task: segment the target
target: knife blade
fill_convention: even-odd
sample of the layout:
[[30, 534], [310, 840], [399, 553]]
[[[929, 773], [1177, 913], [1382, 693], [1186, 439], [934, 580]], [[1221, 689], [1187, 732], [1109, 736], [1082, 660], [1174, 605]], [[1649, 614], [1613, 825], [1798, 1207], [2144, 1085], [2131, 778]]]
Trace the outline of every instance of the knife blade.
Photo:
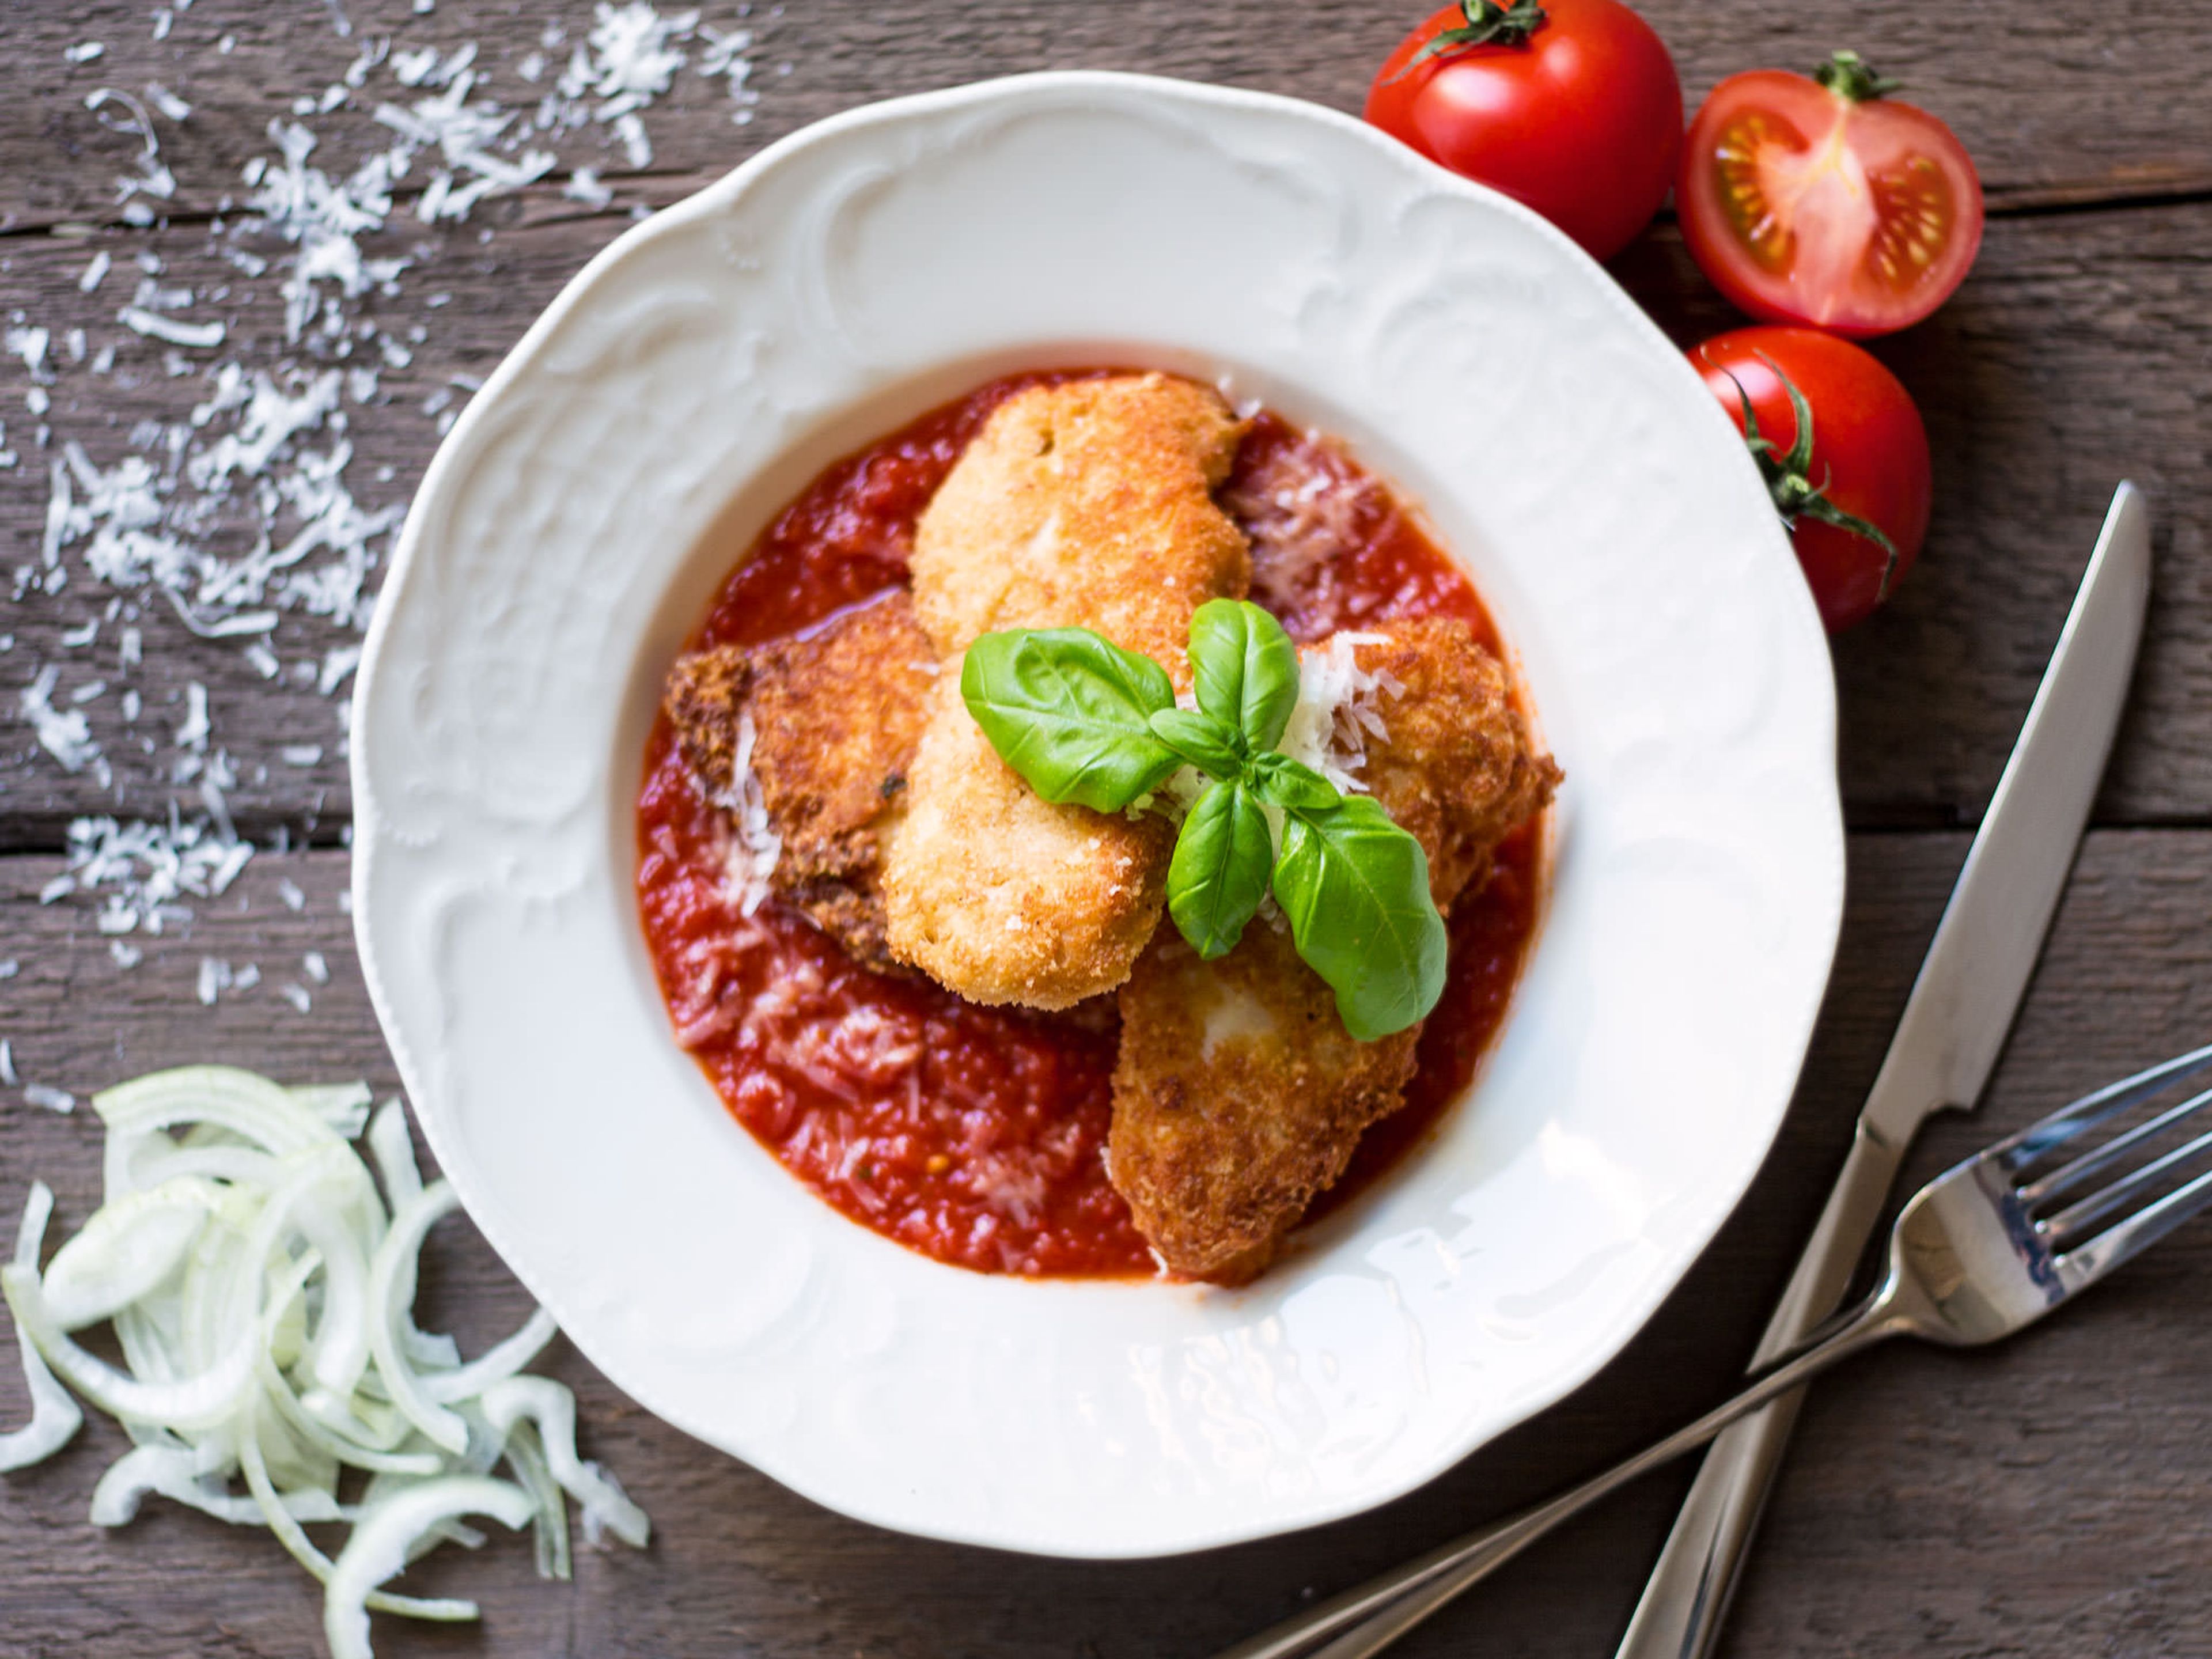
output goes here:
[[[2148, 511], [2139, 489], [2124, 481], [2116, 491], [2065, 625], [1963, 867], [1859, 1119], [1842, 1171], [1753, 1358], [1760, 1364], [1802, 1338], [1838, 1305], [1881, 1218], [1899, 1168], [1919, 1126], [1936, 1110], [1974, 1107], [2003, 1047], [2071, 867], [2124, 704], [2147, 607], [2151, 573]], [[1711, 1446], [1617, 1651], [1617, 1659], [1705, 1659], [1712, 1650], [1803, 1395], [1800, 1390], [1730, 1428]]]

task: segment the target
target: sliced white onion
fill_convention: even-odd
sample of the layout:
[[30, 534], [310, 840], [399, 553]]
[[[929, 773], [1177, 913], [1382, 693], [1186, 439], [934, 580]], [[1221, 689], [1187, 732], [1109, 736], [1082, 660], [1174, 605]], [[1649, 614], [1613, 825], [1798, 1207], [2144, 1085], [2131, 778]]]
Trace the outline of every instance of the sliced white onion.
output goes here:
[[[279, 1249], [302, 1227], [304, 1213], [333, 1200], [349, 1152], [340, 1144], [334, 1142], [281, 1157], [276, 1185], [267, 1189], [231, 1189], [230, 1200], [240, 1209], [221, 1231], [209, 1228], [187, 1263], [182, 1283], [185, 1350], [188, 1361], [204, 1364], [210, 1352], [227, 1352], [240, 1333], [260, 1329], [262, 1309], [272, 1289], [270, 1279], [300, 1269], [309, 1255], [320, 1261], [319, 1251], [312, 1248], [295, 1260]], [[273, 1325], [264, 1334], [273, 1340], [277, 1333]]]
[[179, 1175], [149, 1190], [131, 1193], [101, 1207], [56, 1254], [42, 1278], [45, 1293], [57, 1320], [65, 1330], [76, 1330], [108, 1318], [150, 1293], [181, 1264], [210, 1215], [221, 1205], [222, 1193], [210, 1180]]
[[428, 1374], [420, 1380], [424, 1397], [441, 1404], [451, 1404], [482, 1394], [491, 1386], [515, 1375], [533, 1362], [559, 1332], [557, 1323], [545, 1309], [539, 1305], [520, 1329], [473, 1361], [451, 1370]]
[[421, 1535], [465, 1515], [483, 1515], [516, 1530], [530, 1520], [534, 1510], [529, 1496], [515, 1485], [483, 1476], [459, 1475], [426, 1481], [370, 1506], [349, 1537], [327, 1583], [324, 1630], [332, 1659], [373, 1659], [368, 1615], [374, 1588], [408, 1565], [410, 1545]]
[[401, 1307], [411, 1298], [416, 1276], [417, 1253], [431, 1225], [459, 1206], [451, 1185], [441, 1179], [398, 1211], [369, 1269], [369, 1340], [377, 1370], [392, 1404], [435, 1443], [458, 1455], [468, 1448], [467, 1426], [459, 1415], [425, 1396], [417, 1376], [399, 1352], [398, 1336]]
[[458, 1340], [449, 1334], [441, 1333], [425, 1333], [416, 1328], [411, 1318], [404, 1315], [398, 1338], [401, 1354], [413, 1365], [430, 1373], [459, 1370], [464, 1364]]
[[132, 1156], [148, 1139], [183, 1123], [211, 1124], [267, 1152], [281, 1155], [342, 1143], [330, 1126], [311, 1112], [301, 1109], [284, 1088], [253, 1073], [222, 1066], [186, 1066], [143, 1077], [93, 1096], [91, 1103], [110, 1131], [106, 1159], [108, 1196], [112, 1200], [129, 1189]]
[[[22, 1336], [19, 1327], [18, 1342], [20, 1360], [32, 1407], [32, 1419], [22, 1427], [0, 1436], [0, 1472], [20, 1468], [40, 1462], [66, 1444], [82, 1425], [82, 1414], [74, 1398], [56, 1379], [34, 1344]], [[52, 1206], [52, 1191], [42, 1182], [33, 1181], [19, 1227], [13, 1261], [16, 1267], [34, 1274]]]
[[[421, 1194], [423, 1185], [402, 1103], [397, 1097], [386, 1101], [370, 1120], [367, 1133], [371, 1154], [387, 1200], [395, 1212], [410, 1205]], [[398, 1339], [401, 1354], [413, 1365], [435, 1370], [452, 1370], [463, 1365], [458, 1343], [448, 1334], [423, 1333], [416, 1327], [410, 1311], [403, 1309]], [[413, 1288], [410, 1284], [406, 1300], [411, 1303]]]
[[346, 1230], [334, 1212], [319, 1209], [309, 1203], [295, 1212], [296, 1224], [323, 1259], [323, 1302], [309, 1350], [309, 1370], [316, 1385], [336, 1397], [349, 1394], [369, 1364], [371, 1347], [368, 1297], [368, 1261], [361, 1239]]
[[276, 1184], [280, 1161], [271, 1154], [237, 1144], [184, 1146], [158, 1134], [146, 1137], [129, 1166], [129, 1191], [143, 1191], [179, 1176], [199, 1176], [234, 1185], [264, 1188]]
[[331, 1407], [325, 1415], [312, 1413], [265, 1354], [257, 1357], [257, 1373], [263, 1392], [289, 1427], [302, 1438], [349, 1467], [422, 1478], [441, 1473], [446, 1460], [435, 1450], [398, 1451], [376, 1444], [368, 1437], [374, 1431]]
[[287, 1091], [293, 1101], [321, 1119], [340, 1139], [349, 1141], [360, 1138], [369, 1119], [374, 1094], [364, 1080], [348, 1084], [293, 1086]]
[[387, 1101], [371, 1118], [367, 1133], [370, 1150], [390, 1207], [396, 1212], [420, 1194], [423, 1185], [415, 1155], [404, 1109], [397, 1097]]
[[[145, 1495], [157, 1494], [234, 1525], [266, 1525], [265, 1513], [255, 1498], [230, 1495], [196, 1468], [197, 1455], [187, 1449], [149, 1445], [137, 1447], [110, 1466], [95, 1486], [89, 1516], [94, 1525], [118, 1527], [134, 1520]], [[293, 1519], [307, 1524], [354, 1520], [355, 1511], [339, 1504], [327, 1489], [299, 1489], [279, 1493], [278, 1500]]]
[[485, 1390], [480, 1407], [493, 1428], [503, 1434], [526, 1416], [535, 1423], [547, 1465], [557, 1482], [579, 1504], [587, 1543], [596, 1543], [603, 1528], [633, 1547], [643, 1548], [650, 1538], [650, 1520], [602, 1468], [579, 1458], [574, 1446], [575, 1413], [574, 1394], [562, 1384], [540, 1376], [517, 1376]]
[[[335, 1578], [335, 1564], [317, 1547], [290, 1514], [274, 1487], [262, 1458], [257, 1437], [247, 1435], [241, 1443], [240, 1469], [268, 1526], [295, 1559], [327, 1588]], [[464, 1600], [416, 1598], [372, 1591], [362, 1598], [367, 1607], [434, 1622], [467, 1622], [478, 1618], [480, 1610], [475, 1602]], [[375, 1512], [380, 1506], [373, 1504], [362, 1505], [356, 1514], [356, 1524]]]
[[507, 1433], [505, 1459], [532, 1498], [536, 1511], [532, 1527], [537, 1571], [542, 1578], [568, 1580], [573, 1576], [565, 1497], [546, 1462], [534, 1427], [526, 1420], [515, 1423]]
[[[12, 1265], [0, 1269], [0, 1296], [14, 1311], [33, 1411], [29, 1425], [0, 1439], [0, 1469], [40, 1461], [68, 1440], [82, 1417], [64, 1382], [119, 1419], [137, 1445], [104, 1473], [92, 1497], [95, 1524], [125, 1525], [153, 1492], [233, 1524], [263, 1524], [326, 1590], [326, 1623], [337, 1654], [366, 1654], [371, 1611], [449, 1621], [477, 1617], [473, 1602], [393, 1595], [374, 1587], [439, 1543], [485, 1541], [460, 1516], [484, 1512], [514, 1528], [532, 1519], [540, 1573], [568, 1576], [568, 1497], [579, 1502], [587, 1540], [605, 1532], [642, 1546], [650, 1525], [609, 1475], [575, 1455], [574, 1396], [558, 1383], [520, 1374], [558, 1332], [542, 1307], [508, 1338], [465, 1364], [453, 1338], [420, 1332], [412, 1318], [420, 1249], [430, 1227], [457, 1204], [446, 1182], [424, 1187], [399, 1103], [372, 1115], [364, 1085], [290, 1089], [228, 1067], [188, 1067], [139, 1079], [94, 1097], [107, 1128], [105, 1206], [39, 1270], [52, 1194], [33, 1185]], [[104, 1318], [112, 1322], [127, 1369], [100, 1360], [69, 1334]], [[306, 1534], [306, 1525], [351, 1522], [356, 1531], [335, 1563]], [[339, 1480], [349, 1468], [370, 1476], [358, 1503], [339, 1502]], [[384, 1193], [349, 1139], [365, 1133]], [[523, 1486], [490, 1478], [503, 1460]]]
[[29, 1339], [52, 1369], [82, 1398], [119, 1419], [151, 1423], [176, 1431], [212, 1428], [235, 1413], [252, 1382], [255, 1338], [250, 1331], [212, 1367], [188, 1377], [168, 1382], [143, 1382], [82, 1349], [60, 1328], [46, 1303], [34, 1270], [12, 1264], [0, 1270], [0, 1290], [16, 1320], [19, 1332]]

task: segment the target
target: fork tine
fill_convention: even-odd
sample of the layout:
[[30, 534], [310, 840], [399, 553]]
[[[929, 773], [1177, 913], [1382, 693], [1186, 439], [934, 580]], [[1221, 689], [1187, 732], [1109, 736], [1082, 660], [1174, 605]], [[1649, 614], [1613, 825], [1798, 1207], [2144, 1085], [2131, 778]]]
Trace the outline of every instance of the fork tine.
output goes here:
[[2027, 1169], [2083, 1132], [2152, 1097], [2179, 1081], [2212, 1066], [2212, 1045], [2207, 1045], [2091, 1092], [1990, 1147], [1984, 1156], [2010, 1176]]
[[2212, 1132], [2166, 1153], [2104, 1188], [2075, 1202], [2049, 1219], [2040, 1229], [2048, 1246], [2063, 1250], [2065, 1238], [2076, 1236], [2107, 1216], [2136, 1204], [2138, 1200], [2159, 1188], [2173, 1171], [2212, 1153]]
[[2100, 1235], [2057, 1258], [2055, 1264], [2069, 1295], [2087, 1286], [2212, 1206], [2212, 1170], [2208, 1170]]
[[2196, 1095], [2044, 1176], [2017, 1189], [2021, 1202], [2031, 1210], [2051, 1196], [2068, 1190], [2117, 1164], [2137, 1146], [2157, 1137], [2212, 1103], [2212, 1089]]

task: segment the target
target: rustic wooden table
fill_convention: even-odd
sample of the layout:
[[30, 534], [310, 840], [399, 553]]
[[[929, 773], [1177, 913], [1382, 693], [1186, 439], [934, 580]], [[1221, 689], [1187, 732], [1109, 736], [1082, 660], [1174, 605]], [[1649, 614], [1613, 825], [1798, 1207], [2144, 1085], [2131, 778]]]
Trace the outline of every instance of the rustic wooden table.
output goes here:
[[[219, 364], [274, 374], [339, 362], [334, 336], [288, 343], [281, 283], [304, 255], [247, 198], [292, 121], [317, 137], [309, 165], [338, 179], [397, 136], [373, 112], [462, 91], [511, 112], [554, 162], [542, 179], [424, 223], [438, 154], [418, 157], [356, 245], [407, 267], [387, 284], [319, 283], [355, 349], [337, 404], [255, 478], [248, 454], [228, 492], [179, 477], [166, 505], [188, 544], [231, 560], [298, 529], [295, 505], [254, 499], [343, 437], [358, 510], [404, 504], [455, 405], [570, 275], [641, 210], [675, 201], [781, 133], [866, 100], [1039, 66], [1113, 66], [1272, 89], [1356, 110], [1370, 70], [1420, 7], [1364, 0], [1200, 11], [1164, 0], [918, 0], [896, 7], [709, 3], [676, 70], [637, 113], [651, 154], [625, 152], [616, 83], [562, 93], [554, 83], [593, 22], [581, 0], [201, 0], [198, 5], [14, 0], [0, 83], [0, 302], [8, 312], [0, 517], [10, 598], [0, 625], [0, 1027], [22, 1083], [82, 1092], [143, 1068], [216, 1057], [304, 1079], [395, 1080], [356, 969], [344, 894], [349, 801], [339, 680], [356, 627], [288, 610], [264, 657], [244, 637], [199, 638], [130, 572], [125, 454], [200, 454], [252, 422], [215, 394]], [[2051, 946], [1980, 1118], [1933, 1126], [1923, 1170], [2104, 1078], [2212, 1036], [2212, 560], [2204, 472], [2212, 427], [2212, 31], [2199, 0], [1929, 7], [1906, 0], [1647, 0], [1695, 100], [1724, 73], [1859, 46], [1953, 125], [1984, 170], [1991, 216], [1978, 270], [1936, 319], [1878, 348], [1922, 402], [1936, 447], [1939, 503], [1923, 565], [1889, 611], [1836, 645], [1852, 884], [1841, 954], [1799, 1098], [1756, 1188], [1681, 1289], [1618, 1362], [1573, 1397], [1413, 1496], [1353, 1522], [1197, 1558], [1104, 1567], [1018, 1559], [902, 1539], [825, 1513], [646, 1417], [562, 1347], [547, 1363], [582, 1395], [586, 1450], [615, 1467], [658, 1522], [649, 1553], [583, 1554], [573, 1587], [536, 1583], [526, 1549], [505, 1546], [421, 1574], [484, 1600], [481, 1630], [380, 1629], [384, 1651], [533, 1655], [1198, 1656], [1634, 1445], [1717, 1393], [1741, 1365], [1811, 1218], [2063, 616], [2112, 483], [2132, 476], [2154, 505], [2158, 586], [2131, 713]], [[2212, 1651], [2212, 1323], [2203, 1314], [2212, 1227], [2183, 1236], [2077, 1310], [1994, 1354], [1887, 1352], [1817, 1392], [1733, 1619], [1732, 1654], [2176, 1654]], [[0, 1480], [0, 1653], [319, 1651], [318, 1597], [273, 1544], [159, 1503], [118, 1534], [85, 1523], [89, 1485], [122, 1437], [99, 1425], [46, 1468]], [[1407, 1654], [1610, 1652], [1687, 1476], [1651, 1480], [1545, 1545], [1404, 1645]], [[118, 875], [55, 896], [74, 818], [203, 817], [210, 773], [253, 858], [233, 885], [155, 933], [99, 930]], [[70, 1223], [97, 1200], [97, 1126], [0, 1090], [0, 1210], [43, 1174]], [[431, 1309], [477, 1340], [509, 1327], [526, 1304], [495, 1261], [458, 1224], [432, 1250]], [[1663, 222], [1617, 262], [1619, 277], [1684, 342], [1731, 322]], [[51, 591], [50, 468], [73, 442], [85, 453]], [[0, 1365], [0, 1421], [24, 1408], [13, 1365]], [[191, 685], [204, 686], [210, 734], [194, 741]], [[751, 64], [749, 102], [715, 58]], [[393, 56], [345, 79], [388, 36]]]

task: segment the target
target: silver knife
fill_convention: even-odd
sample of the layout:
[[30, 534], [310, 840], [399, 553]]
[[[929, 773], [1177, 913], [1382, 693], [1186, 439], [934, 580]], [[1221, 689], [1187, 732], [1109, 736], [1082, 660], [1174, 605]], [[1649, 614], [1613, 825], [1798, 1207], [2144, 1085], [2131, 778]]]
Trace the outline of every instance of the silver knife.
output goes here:
[[[1842, 1172], [1753, 1359], [1759, 1364], [1797, 1340], [1838, 1305], [1884, 1209], [1895, 1175], [1921, 1122], [1942, 1108], [1972, 1109], [2001, 1052], [2070, 868], [2125, 702], [2149, 593], [2150, 559], [2147, 507], [2134, 484], [2118, 486], [2064, 628], [1962, 870], [1859, 1120]], [[1801, 1403], [1801, 1390], [1730, 1428], [1711, 1446], [1621, 1643], [1616, 1659], [1705, 1659], [1711, 1651]]]

